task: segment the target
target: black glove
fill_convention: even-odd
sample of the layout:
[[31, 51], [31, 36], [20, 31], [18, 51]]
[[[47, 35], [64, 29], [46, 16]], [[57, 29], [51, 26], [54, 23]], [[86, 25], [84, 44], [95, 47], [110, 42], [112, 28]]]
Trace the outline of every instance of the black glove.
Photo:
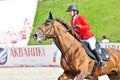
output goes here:
[[79, 28], [81, 27], [77, 24], [76, 24], [72, 27], [75, 28]]

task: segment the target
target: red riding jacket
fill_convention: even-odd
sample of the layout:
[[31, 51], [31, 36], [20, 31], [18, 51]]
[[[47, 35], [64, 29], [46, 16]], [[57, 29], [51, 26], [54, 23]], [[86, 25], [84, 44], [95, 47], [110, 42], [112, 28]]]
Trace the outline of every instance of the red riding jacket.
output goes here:
[[83, 39], [81, 40], [86, 39], [88, 39], [94, 36], [95, 35], [91, 32], [90, 31], [90, 25], [89, 24], [84, 17], [79, 15], [75, 15], [71, 21], [70, 22], [71, 26], [74, 27], [74, 25], [79, 25], [81, 27], [79, 28], [75, 28], [75, 29], [78, 33], [78, 35], [77, 35], [79, 39]]

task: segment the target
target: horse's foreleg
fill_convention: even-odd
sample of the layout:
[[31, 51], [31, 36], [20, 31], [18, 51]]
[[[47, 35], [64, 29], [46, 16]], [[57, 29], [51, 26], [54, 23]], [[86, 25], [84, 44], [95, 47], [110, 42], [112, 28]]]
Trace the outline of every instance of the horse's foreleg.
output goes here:
[[109, 75], [108, 73], [108, 77], [111, 79], [109, 80], [120, 80], [119, 74], [115, 71], [112, 71], [112, 73], [111, 71]]
[[81, 73], [76, 76], [76, 80], [84, 80], [87, 75], [87, 73], [83, 72], [79, 72]]
[[120, 68], [118, 72], [117, 71], [118, 76], [118, 80], [120, 80]]
[[94, 76], [89, 80], [98, 80], [98, 76]]
[[119, 76], [112, 75], [108, 75], [108, 76], [110, 79], [111, 80], [120, 80]]
[[119, 80], [120, 80], [120, 67], [118, 71]]
[[74, 80], [75, 76], [69, 71], [64, 71], [64, 73], [57, 79], [60, 80]]

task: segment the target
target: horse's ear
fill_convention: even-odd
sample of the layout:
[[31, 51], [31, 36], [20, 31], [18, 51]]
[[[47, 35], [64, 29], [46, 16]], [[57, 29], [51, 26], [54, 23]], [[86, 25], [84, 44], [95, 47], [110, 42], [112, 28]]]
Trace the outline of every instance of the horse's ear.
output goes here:
[[53, 17], [51, 12], [50, 10], [49, 15], [48, 19], [54, 20], [53, 19]]

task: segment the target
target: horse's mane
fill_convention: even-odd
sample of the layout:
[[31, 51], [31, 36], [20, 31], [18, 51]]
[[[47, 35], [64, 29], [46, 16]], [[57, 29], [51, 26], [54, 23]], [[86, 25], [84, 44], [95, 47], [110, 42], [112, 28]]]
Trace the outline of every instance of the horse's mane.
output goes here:
[[[70, 29], [70, 26], [68, 24], [57, 18], [55, 20], [61, 23], [66, 29]], [[76, 37], [75, 34], [75, 33], [72, 28], [69, 32], [70, 34]]]

